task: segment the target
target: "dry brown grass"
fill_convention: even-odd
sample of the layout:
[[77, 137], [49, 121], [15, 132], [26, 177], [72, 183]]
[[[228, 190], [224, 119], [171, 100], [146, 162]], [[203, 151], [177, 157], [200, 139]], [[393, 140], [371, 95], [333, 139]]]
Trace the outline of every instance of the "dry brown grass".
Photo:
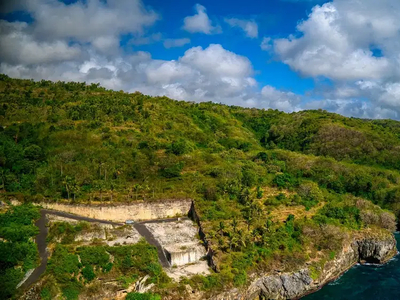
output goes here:
[[320, 209], [325, 205], [325, 202], [321, 202], [316, 206], [307, 211], [303, 205], [290, 206], [286, 206], [282, 205], [279, 206], [271, 212], [271, 216], [274, 222], [275, 221], [282, 222], [286, 220], [290, 214], [294, 215], [296, 219], [300, 219], [305, 217], [310, 218], [312, 218], [317, 212]]

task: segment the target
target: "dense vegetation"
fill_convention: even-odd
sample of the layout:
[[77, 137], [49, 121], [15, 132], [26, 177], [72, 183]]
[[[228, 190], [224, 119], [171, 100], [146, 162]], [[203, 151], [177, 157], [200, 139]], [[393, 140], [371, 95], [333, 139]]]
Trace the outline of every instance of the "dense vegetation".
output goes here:
[[[73, 202], [100, 201], [131, 201], [189, 197], [195, 199], [202, 223], [215, 253], [219, 271], [207, 277], [197, 276], [183, 281], [198, 289], [209, 290], [247, 284], [247, 273], [276, 269], [286, 270], [302, 264], [311, 258], [316, 261], [315, 276], [323, 262], [333, 258], [350, 232], [374, 228], [378, 233], [383, 229], [395, 230], [395, 218], [386, 208], [398, 214], [400, 210], [400, 122], [386, 120], [365, 120], [349, 118], [319, 110], [288, 114], [274, 110], [259, 110], [208, 103], [179, 102], [163, 97], [151, 97], [136, 93], [131, 94], [106, 90], [95, 84], [18, 80], [2, 75], [0, 81], [0, 181], [3, 197], [16, 197], [28, 201], [45, 199], [51, 201], [64, 199]], [[83, 282], [70, 276], [80, 271], [85, 281], [106, 270], [106, 263], [77, 264], [76, 254], [61, 245], [55, 251], [72, 265], [58, 267], [54, 256], [51, 263], [55, 279], [65, 295], [74, 295]], [[69, 281], [57, 277], [56, 270], [64, 270], [62, 274], [68, 274]], [[67, 228], [72, 235], [75, 229]]]
[[[102, 287], [100, 281], [90, 285], [94, 279], [100, 276], [103, 278], [116, 278], [122, 287], [126, 287], [144, 276], [149, 275], [148, 283], [157, 283], [158, 287], [162, 288], [170, 282], [159, 263], [156, 249], [141, 240], [139, 243], [127, 246], [116, 246], [112, 247], [104, 246], [82, 246], [77, 248], [72, 245], [68, 245], [56, 244], [54, 251], [48, 264], [46, 275], [40, 292], [42, 299], [52, 299], [61, 292], [64, 298], [68, 300], [76, 300], [81, 293], [87, 297], [92, 297], [101, 292]], [[148, 298], [142, 295], [136, 296], [133, 292], [128, 299], [157, 299], [157, 295], [148, 294]]]
[[31, 205], [14, 206], [9, 210], [0, 214], [0, 281], [1, 285], [0, 292], [0, 299], [7, 299], [13, 295], [18, 284], [23, 278], [27, 271], [36, 267], [38, 259], [38, 252], [36, 244], [30, 239], [38, 233], [37, 227], [33, 224], [35, 219], [39, 219], [40, 214], [37, 208]]

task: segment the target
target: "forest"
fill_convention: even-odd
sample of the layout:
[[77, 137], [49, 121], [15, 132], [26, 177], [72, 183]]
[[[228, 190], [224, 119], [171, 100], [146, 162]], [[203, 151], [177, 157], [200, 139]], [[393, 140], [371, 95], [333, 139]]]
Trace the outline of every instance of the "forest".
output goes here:
[[[208, 238], [215, 249], [219, 270], [208, 277], [196, 276], [181, 281], [203, 291], [213, 291], [232, 286], [240, 287], [246, 284], [250, 273], [275, 269], [290, 270], [311, 259], [317, 261], [313, 267], [317, 276], [322, 264], [333, 258], [350, 232], [372, 229], [379, 235], [396, 229], [396, 219], [400, 212], [400, 122], [389, 120], [368, 120], [345, 117], [322, 110], [303, 111], [289, 114], [275, 110], [264, 110], [217, 104], [177, 101], [164, 97], [152, 97], [141, 94], [107, 90], [96, 84], [23, 80], [0, 75], [0, 197], [5, 200], [14, 198], [27, 203], [43, 201], [67, 201], [71, 203], [152, 201], [163, 199], [193, 198]], [[0, 235], [5, 240], [26, 243], [26, 237], [35, 235], [31, 228], [17, 234], [2, 225]], [[62, 267], [55, 262], [57, 257], [73, 255], [60, 245], [49, 264], [56, 280], [63, 280]], [[71, 256], [71, 260], [87, 279], [93, 276], [92, 263], [79, 265]], [[2, 262], [0, 277], [5, 275], [10, 266]], [[168, 289], [160, 285], [158, 294], [168, 293]], [[78, 282], [71, 288], [77, 291], [82, 283]], [[32, 264], [34, 260], [30, 257], [24, 264]], [[10, 224], [5, 216], [0, 222]]]

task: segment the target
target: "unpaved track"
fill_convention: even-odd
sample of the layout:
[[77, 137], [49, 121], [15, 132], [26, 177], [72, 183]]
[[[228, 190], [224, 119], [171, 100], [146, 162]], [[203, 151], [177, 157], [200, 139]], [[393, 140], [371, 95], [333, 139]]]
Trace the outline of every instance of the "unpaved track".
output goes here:
[[39, 256], [41, 261], [40, 265], [33, 272], [21, 286], [22, 290], [28, 287], [33, 283], [40, 278], [41, 275], [45, 272], [48, 258], [46, 248], [46, 241], [48, 230], [46, 226], [46, 213], [41, 209], [41, 215], [40, 219], [35, 222], [35, 225], [40, 229], [39, 234], [35, 237], [35, 241], [38, 247]]
[[[46, 239], [47, 239], [48, 229], [46, 226], [47, 221], [46, 218], [46, 214], [50, 214], [72, 219], [94, 223], [100, 223], [119, 226], [124, 225], [124, 223], [118, 223], [110, 221], [102, 220], [80, 216], [64, 212], [46, 209], [41, 209], [41, 218], [34, 223], [39, 229], [39, 234], [35, 237], [35, 241], [38, 247], [39, 256], [41, 261], [40, 265], [33, 272], [21, 286], [21, 289], [25, 289], [38, 280], [45, 271], [46, 269], [48, 258], [48, 254], [46, 250], [47, 246]], [[153, 220], [134, 223], [133, 227], [138, 231], [140, 235], [144, 237], [149, 244], [156, 247], [161, 265], [165, 268], [169, 268], [170, 266], [162, 247], [145, 225], [147, 223], [155, 223], [172, 222], [180, 220], [189, 219], [185, 217], [186, 218], [177, 218], [158, 220]]]
[[45, 272], [47, 264], [48, 256], [46, 249], [47, 245], [46, 240], [48, 232], [48, 228], [46, 226], [47, 221], [46, 218], [46, 214], [50, 214], [68, 218], [73, 219], [80, 221], [84, 221], [94, 223], [100, 223], [120, 226], [125, 224], [108, 221], [79, 216], [63, 212], [45, 209], [40, 210], [41, 215], [40, 219], [35, 222], [35, 224], [39, 229], [39, 234], [35, 237], [35, 241], [38, 247], [39, 256], [41, 261], [40, 264], [26, 280], [21, 286], [22, 289], [25, 289], [38, 280], [43, 273]]

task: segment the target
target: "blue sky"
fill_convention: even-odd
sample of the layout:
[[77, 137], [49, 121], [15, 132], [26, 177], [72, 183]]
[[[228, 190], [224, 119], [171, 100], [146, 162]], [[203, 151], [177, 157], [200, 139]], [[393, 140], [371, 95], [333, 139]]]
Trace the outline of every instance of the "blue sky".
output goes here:
[[258, 24], [259, 38], [250, 39], [241, 34], [239, 29], [232, 30], [228, 28], [224, 34], [209, 35], [199, 34], [191, 34], [182, 30], [182, 21], [184, 17], [193, 14], [195, 5], [198, 1], [183, 0], [169, 1], [151, 0], [144, 2], [161, 13], [163, 17], [152, 29], [152, 33], [161, 32], [172, 38], [190, 38], [192, 43], [181, 48], [171, 48], [167, 52], [161, 43], [138, 47], [136, 49], [150, 51], [154, 58], [170, 60], [182, 55], [184, 51], [195, 45], [205, 47], [212, 43], [221, 44], [224, 48], [249, 58], [255, 67], [257, 81], [264, 85], [268, 84], [281, 89], [287, 89], [297, 93], [302, 93], [314, 87], [312, 79], [299, 76], [296, 72], [291, 71], [287, 65], [275, 60], [273, 56], [261, 50], [260, 46], [263, 36], [276, 37], [285, 37], [294, 32], [298, 22], [307, 17], [315, 3], [322, 3], [328, 1], [284, 1], [280, 0], [258, 1], [249, 1], [247, 5], [243, 5], [243, 1], [228, 1], [224, 0], [214, 1], [201, 1], [201, 5], [206, 6], [209, 17], [225, 27], [229, 27], [223, 23], [224, 18], [254, 19]]
[[0, 12], [0, 71], [14, 77], [25, 78], [98, 82], [109, 88], [131, 92], [136, 90], [153, 95], [164, 95], [181, 100], [218, 102], [249, 107], [280, 109], [289, 112], [305, 109], [324, 109], [346, 115], [367, 118], [400, 118], [400, 1], [396, 0], [330, 0], [283, 0], [249, 1], [205, 0], [201, 1], [181, 0], [76, 0], [72, 1], [44, 0], [16, 0], [1, 3]]

